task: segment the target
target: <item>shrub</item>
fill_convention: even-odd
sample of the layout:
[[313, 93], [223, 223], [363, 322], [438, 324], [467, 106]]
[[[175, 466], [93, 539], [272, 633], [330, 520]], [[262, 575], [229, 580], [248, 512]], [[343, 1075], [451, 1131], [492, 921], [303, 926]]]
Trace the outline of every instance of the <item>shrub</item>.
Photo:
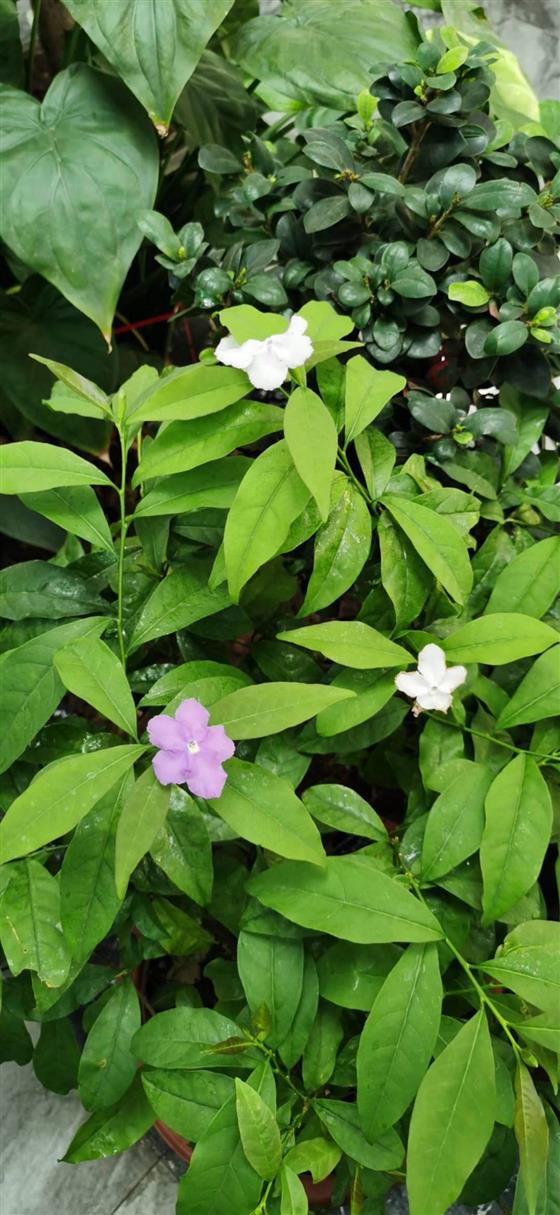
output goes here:
[[[284, 86], [340, 110], [285, 117], [242, 144], [239, 133], [254, 108], [234, 70], [213, 49], [199, 62], [182, 110], [225, 76], [237, 81], [238, 138], [188, 153], [170, 192], [188, 178], [200, 212], [154, 211], [155, 152], [141, 111], [122, 103], [132, 156], [146, 171], [110, 291], [103, 273], [62, 289], [30, 279], [6, 301], [5, 323], [14, 326], [8, 378], [10, 402], [31, 399], [30, 420], [66, 445], [45, 441], [8, 410], [14, 441], [0, 447], [1, 484], [12, 538], [32, 547], [0, 573], [2, 728], [0, 739], [0, 936], [6, 976], [0, 1020], [2, 1058], [33, 1063], [40, 1081], [57, 1093], [77, 1088], [87, 1116], [65, 1153], [71, 1164], [125, 1151], [158, 1119], [195, 1146], [178, 1194], [178, 1215], [304, 1215], [312, 1183], [328, 1179], [333, 1205], [349, 1200], [353, 1215], [378, 1215], [393, 1184], [406, 1183], [412, 1215], [442, 1215], [455, 1199], [471, 1205], [498, 1197], [518, 1168], [515, 1215], [546, 1215], [558, 1166], [558, 937], [553, 869], [560, 749], [557, 453], [553, 448], [559, 288], [553, 259], [558, 151], [543, 134], [515, 133], [495, 111], [490, 47], [454, 37], [420, 44], [406, 18], [390, 17], [386, 56], [405, 38], [401, 65], [371, 73], [379, 111], [367, 90], [346, 102], [334, 71], [323, 80], [310, 50], [306, 86], [295, 84], [285, 45], [288, 17], [249, 21], [238, 33], [238, 59], [273, 95], [268, 30]], [[159, 284], [170, 275], [175, 305], [203, 315], [205, 352], [189, 366], [170, 367], [168, 350], [139, 362], [123, 347], [103, 358], [92, 327], [67, 300], [107, 329], [126, 257], [143, 232], [158, 247]], [[149, 93], [123, 57], [118, 70], [160, 127], [168, 122], [180, 88]], [[115, 122], [125, 93], [90, 67], [74, 65], [64, 86], [103, 95]], [[377, 39], [368, 0], [349, 0], [347, 37]], [[211, 222], [201, 173], [226, 180], [240, 152]], [[115, 55], [88, 2], [84, 26], [101, 52]], [[12, 252], [52, 279], [51, 269], [9, 237]], [[300, 22], [286, 44], [301, 55]], [[203, 121], [222, 131], [217, 103]], [[128, 226], [124, 194], [114, 223]], [[41, 1025], [34, 1050], [25, 1022]]]

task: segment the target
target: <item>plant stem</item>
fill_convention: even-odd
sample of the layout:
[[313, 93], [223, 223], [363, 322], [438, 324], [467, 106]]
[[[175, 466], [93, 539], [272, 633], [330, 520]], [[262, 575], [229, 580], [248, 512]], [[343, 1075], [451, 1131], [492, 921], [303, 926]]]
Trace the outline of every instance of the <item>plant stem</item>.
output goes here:
[[526, 748], [520, 747], [482, 731], [448, 720], [442, 720], [440, 716], [428, 711], [423, 715], [437, 721], [446, 726], [470, 733], [472, 735], [479, 737], [516, 753], [525, 754], [542, 761], [557, 762], [557, 757], [555, 753], [546, 755]]
[[149, 346], [143, 336], [129, 319], [119, 311], [115, 311], [115, 315], [121, 322], [129, 327], [130, 331], [134, 336], [144, 351], [149, 352]]
[[41, 10], [42, 0], [35, 0], [33, 11], [33, 18], [28, 55], [27, 70], [27, 91], [32, 92], [33, 75], [35, 55], [37, 43]]
[[120, 653], [123, 670], [126, 670], [126, 650], [123, 625], [124, 568], [125, 546], [128, 524], [126, 509], [126, 493], [127, 451], [126, 437], [124, 425], [122, 421], [118, 427], [121, 455], [121, 480], [119, 488], [120, 528], [118, 556], [117, 609], [117, 629]]
[[398, 176], [398, 180], [402, 183], [406, 183], [407, 179], [415, 161], [422, 143], [431, 125], [428, 121], [421, 126], [415, 124], [412, 141]]
[[359, 481], [354, 474], [344, 450], [340, 448], [338, 450], [338, 459], [346, 474], [352, 482], [355, 487], [368, 504], [371, 504], [373, 500], [371, 498], [364, 487]]

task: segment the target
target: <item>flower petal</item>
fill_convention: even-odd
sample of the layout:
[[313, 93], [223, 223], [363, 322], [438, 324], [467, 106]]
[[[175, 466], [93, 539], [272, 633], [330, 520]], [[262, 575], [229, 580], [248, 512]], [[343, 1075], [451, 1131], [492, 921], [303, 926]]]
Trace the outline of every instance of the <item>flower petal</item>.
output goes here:
[[418, 656], [418, 670], [431, 687], [437, 687], [445, 676], [446, 670], [446, 666], [445, 653], [441, 647], [433, 643], [425, 646], [420, 652]]
[[429, 686], [427, 682], [418, 671], [408, 673], [402, 672], [396, 675], [395, 680], [395, 684], [398, 690], [403, 692], [408, 696], [414, 699], [429, 690]]
[[215, 350], [215, 355], [218, 361], [226, 365], [235, 367], [239, 369], [247, 370], [261, 347], [266, 344], [251, 338], [240, 345], [230, 334], [219, 342]]
[[175, 714], [175, 718], [180, 727], [183, 747], [188, 740], [200, 741], [204, 738], [208, 725], [209, 713], [199, 701], [192, 697], [183, 701], [178, 707]]
[[258, 351], [247, 368], [247, 373], [253, 386], [260, 389], [270, 391], [281, 386], [287, 375], [287, 362], [280, 359], [269, 345], [270, 338], [267, 343], [259, 343], [260, 346], [265, 348]]
[[227, 776], [216, 757], [202, 750], [195, 756], [190, 756], [191, 762], [190, 771], [187, 778], [187, 785], [191, 793], [205, 799], [217, 798], [221, 795]]
[[208, 727], [205, 733], [201, 749], [203, 751], [207, 751], [213, 756], [221, 762], [225, 761], [233, 756], [235, 751], [235, 746], [233, 742], [226, 733], [222, 725]]
[[185, 752], [180, 753], [173, 751], [159, 750], [153, 759], [152, 764], [156, 777], [160, 784], [165, 785], [174, 783], [181, 784], [186, 781], [188, 773], [188, 758]]
[[153, 717], [147, 724], [147, 731], [150, 741], [153, 745], [169, 751], [177, 751], [184, 752], [185, 746], [185, 739], [180, 727], [175, 718], [164, 713]]
[[270, 341], [271, 347], [277, 357], [286, 363], [289, 368], [293, 368], [303, 365], [313, 354], [313, 345], [309, 337], [304, 336], [308, 324], [304, 317], [292, 316], [287, 332], [279, 335], [273, 335]]
[[444, 678], [440, 681], [439, 686], [442, 691], [451, 693], [462, 684], [464, 683], [467, 677], [467, 671], [465, 667], [461, 665], [457, 665], [447, 669]]
[[438, 688], [431, 688], [426, 691], [421, 693], [417, 697], [417, 702], [424, 710], [433, 710], [447, 712], [452, 703], [452, 697], [451, 693], [443, 691]]

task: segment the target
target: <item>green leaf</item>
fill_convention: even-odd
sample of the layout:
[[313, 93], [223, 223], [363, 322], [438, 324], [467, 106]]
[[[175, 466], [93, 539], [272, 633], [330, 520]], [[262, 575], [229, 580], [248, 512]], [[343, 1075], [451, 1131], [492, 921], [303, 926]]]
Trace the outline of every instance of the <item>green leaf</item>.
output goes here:
[[319, 960], [318, 969], [321, 997], [341, 1007], [369, 1012], [388, 974], [399, 960], [402, 951], [394, 944], [382, 945], [351, 945], [343, 940], [328, 947]]
[[433, 881], [455, 868], [479, 849], [484, 829], [484, 801], [492, 780], [492, 773], [483, 765], [461, 759], [453, 768], [453, 778], [446, 785], [430, 809], [427, 820], [422, 849], [422, 878], [427, 881]]
[[203, 906], [211, 900], [213, 873], [211, 843], [205, 821], [195, 802], [183, 789], [172, 786], [168, 815], [150, 847], [150, 854], [156, 863], [177, 887], [195, 901]]
[[278, 640], [290, 642], [321, 653], [335, 662], [348, 667], [362, 669], [371, 669], [409, 665], [412, 660], [408, 652], [368, 625], [358, 621], [331, 621], [323, 624], [306, 626], [277, 634]]
[[458, 663], [476, 662], [498, 665], [516, 661], [547, 649], [558, 639], [558, 633], [550, 625], [520, 613], [496, 613], [469, 622], [445, 639], [442, 644], [449, 662]]
[[207, 1215], [211, 1211], [213, 1215], [250, 1215], [258, 1203], [262, 1186], [261, 1180], [248, 1161], [242, 1146], [237, 1115], [236, 1099], [233, 1094], [217, 1113], [197, 1144], [187, 1172], [179, 1185], [177, 1204], [177, 1215]]
[[520, 612], [527, 616], [541, 618], [546, 613], [556, 597], [558, 590], [557, 566], [560, 561], [560, 537], [553, 536], [538, 542], [520, 553], [499, 573], [486, 608], [486, 614], [500, 612]]
[[171, 791], [169, 787], [160, 785], [151, 766], [143, 772], [129, 792], [124, 803], [117, 827], [115, 846], [115, 882], [117, 892], [120, 898], [124, 898], [129, 878], [136, 866], [151, 847], [159, 832], [167, 816]]
[[306, 789], [302, 796], [302, 800], [315, 819], [336, 830], [374, 840], [385, 840], [387, 836], [386, 828], [374, 809], [353, 789], [338, 784], [322, 784]]
[[479, 307], [487, 303], [491, 299], [490, 294], [482, 284], [475, 279], [470, 281], [456, 281], [451, 283], [448, 288], [448, 296], [450, 300], [459, 302], [469, 307]]
[[348, 479], [344, 488], [332, 509], [328, 520], [318, 531], [315, 546], [314, 563], [304, 602], [298, 614], [303, 618], [330, 604], [353, 585], [370, 554], [372, 529], [371, 515], [362, 494], [356, 490]]
[[210, 801], [211, 808], [241, 837], [283, 856], [309, 862], [320, 867], [324, 862], [324, 854], [318, 829], [287, 781], [257, 766], [238, 759], [227, 761], [227, 781], [220, 798]]
[[78, 1076], [80, 1097], [86, 1109], [96, 1111], [110, 1107], [120, 1100], [130, 1086], [136, 1071], [136, 1061], [130, 1049], [132, 1037], [140, 1027], [141, 1022], [140, 1007], [137, 993], [131, 979], [126, 979], [117, 985], [96, 1019], [89, 1033], [81, 1056]]
[[[211, 1009], [201, 1008], [178, 1007], [158, 1014], [145, 1023], [135, 1036], [133, 1048], [138, 1057], [152, 1066], [179, 1070], [218, 1067], [230, 1068], [234, 1058], [236, 1068], [251, 1068], [262, 1058], [252, 1048], [233, 1054], [227, 1050], [230, 1038], [240, 1039], [239, 1027], [234, 1022]], [[224, 1051], [219, 1050], [220, 1044], [224, 1045]]]
[[338, 688], [346, 688], [354, 693], [352, 698], [323, 710], [317, 717], [316, 728], [319, 735], [323, 737], [331, 737], [346, 731], [370, 719], [383, 709], [395, 692], [394, 676], [389, 672], [376, 672], [372, 674], [366, 671], [342, 670], [334, 679], [331, 686]]
[[235, 1102], [241, 1142], [246, 1159], [258, 1175], [265, 1180], [271, 1180], [276, 1175], [282, 1160], [282, 1147], [279, 1129], [273, 1114], [263, 1099], [251, 1086], [240, 1079], [235, 1078]]
[[486, 822], [480, 848], [480, 857], [483, 879], [483, 901], [484, 923], [488, 924], [499, 918], [522, 898], [538, 878], [550, 838], [552, 826], [552, 805], [547, 785], [534, 760], [523, 753], [510, 761], [495, 778], [486, 798]]
[[323, 1180], [333, 1172], [342, 1154], [341, 1149], [331, 1141], [323, 1138], [313, 1138], [311, 1139], [301, 1139], [298, 1144], [290, 1149], [286, 1155], [284, 1162], [285, 1168], [289, 1169], [298, 1174], [309, 1172], [315, 1184]]
[[154, 1121], [154, 1115], [142, 1088], [140, 1073], [138, 1073], [128, 1091], [119, 1103], [109, 1109], [96, 1112], [78, 1128], [63, 1158], [65, 1162], [76, 1164], [88, 1160], [94, 1160], [114, 1155], [126, 1150], [143, 1137]]
[[346, 445], [357, 438], [381, 411], [391, 398], [401, 391], [406, 385], [406, 378], [389, 371], [377, 371], [362, 355], [356, 355], [346, 365], [345, 426], [345, 439]]
[[57, 707], [65, 691], [54, 666], [54, 656], [61, 647], [82, 636], [102, 631], [106, 621], [98, 617], [74, 621], [41, 634], [0, 656], [0, 681], [2, 688], [2, 705], [0, 713], [0, 772], [4, 772], [26, 748]]
[[147, 111], [159, 134], [166, 135], [174, 107], [183, 88], [192, 74], [207, 44], [230, 10], [233, 0], [207, 0], [202, 7], [196, 0], [169, 0], [163, 9], [153, 0], [124, 0], [117, 11], [110, 0], [68, 0], [68, 9]]
[[145, 1093], [157, 1117], [167, 1125], [191, 1142], [197, 1142], [205, 1132], [213, 1117], [233, 1093], [234, 1083], [232, 1077], [215, 1072], [202, 1070], [193, 1072], [185, 1072], [161, 1069], [143, 1069], [141, 1074]]
[[328, 515], [331, 489], [337, 452], [337, 433], [335, 425], [328, 410], [316, 393], [306, 388], [297, 388], [290, 395], [284, 414], [284, 435], [294, 464], [300, 477], [314, 498], [324, 521]]
[[510, 728], [524, 723], [545, 720], [560, 714], [560, 646], [554, 646], [539, 657], [531, 667], [500, 714], [497, 724], [500, 728]]
[[484, 345], [484, 354], [489, 355], [505, 356], [513, 353], [522, 347], [527, 341], [529, 334], [527, 327], [522, 321], [511, 320], [501, 323], [492, 330], [486, 339]]
[[302, 1065], [302, 1073], [305, 1091], [315, 1091], [327, 1084], [335, 1068], [337, 1053], [344, 1034], [340, 1010], [325, 1002], [320, 1001], [315, 1019], [303, 1054]]
[[49, 519], [72, 534], [84, 539], [94, 547], [113, 553], [113, 541], [107, 521], [93, 489], [88, 485], [63, 487], [37, 493], [21, 494], [22, 501], [29, 509]]
[[219, 366], [210, 366], [200, 363], [185, 367], [180, 367], [159, 379], [144, 391], [134, 406], [130, 419], [135, 424], [146, 421], [159, 421], [190, 420], [218, 412], [245, 397], [250, 388], [246, 373], [234, 368]]
[[308, 1215], [309, 1208], [306, 1190], [298, 1176], [287, 1164], [283, 1164], [281, 1172], [281, 1215]]
[[265, 684], [238, 688], [212, 705], [211, 724], [222, 723], [229, 737], [236, 739], [260, 738], [287, 729], [311, 718], [328, 706], [353, 696], [348, 690], [325, 685], [293, 682], [272, 682]]
[[114, 854], [116, 823], [126, 788], [131, 778], [129, 771], [79, 823], [65, 853], [60, 873], [61, 920], [65, 938], [70, 948], [74, 960], [80, 962], [87, 960], [92, 951], [110, 931], [120, 906], [114, 880]]
[[236, 47], [236, 59], [250, 75], [265, 81], [283, 94], [312, 105], [317, 104], [354, 112], [356, 95], [370, 83], [372, 63], [394, 63], [415, 54], [416, 36], [400, 11], [385, 0], [348, 0], [343, 29], [331, 7], [319, 12], [303, 0], [298, 0], [283, 17], [262, 16], [248, 22], [241, 28]]
[[551, 921], [533, 920], [517, 926], [508, 934], [494, 959], [483, 964], [484, 971], [491, 975], [502, 985], [514, 991], [526, 1002], [556, 1015], [560, 994], [560, 975], [558, 967], [558, 951], [560, 947], [560, 930], [557, 923]]
[[[153, 205], [158, 179], [158, 157], [156, 141], [147, 123], [119, 80], [77, 62], [56, 75], [42, 103], [18, 90], [6, 90], [4, 98], [6, 121], [19, 135], [8, 149], [1, 202], [3, 239], [20, 259], [56, 286], [77, 308], [96, 323], [109, 343], [114, 311], [127, 271], [142, 239], [136, 220], [142, 210]], [[91, 205], [92, 180], [95, 184], [96, 206]], [[41, 230], [43, 238], [37, 242], [36, 231]]]
[[77, 1080], [80, 1051], [74, 1027], [69, 1018], [61, 1018], [55, 1021], [42, 1023], [40, 1037], [33, 1053], [33, 1070], [40, 1083], [51, 1091], [63, 1095], [77, 1087]]
[[466, 1181], [482, 1155], [494, 1127], [495, 1107], [495, 1068], [491, 1042], [485, 1015], [482, 1010], [465, 1023], [450, 1043], [432, 1064], [422, 1082], [414, 1105], [409, 1133], [407, 1183], [411, 1215], [442, 1215], [458, 1197]]
[[421, 612], [432, 584], [432, 577], [426, 565], [402, 530], [392, 522], [387, 511], [379, 516], [378, 532], [381, 560], [381, 572], [382, 584], [393, 605], [397, 629], [410, 624]]
[[7, 871], [8, 884], [0, 899], [0, 939], [11, 974], [17, 976], [25, 969], [33, 970], [48, 987], [60, 987], [67, 978], [70, 966], [70, 956], [63, 936], [58, 926], [60, 921], [60, 896], [58, 882], [37, 860], [31, 859], [19, 863]]
[[491, 292], [504, 287], [509, 281], [511, 273], [513, 260], [513, 252], [511, 244], [505, 238], [501, 237], [493, 244], [482, 251], [479, 261], [479, 268], [483, 282]]
[[30, 561], [9, 566], [0, 572], [0, 615], [11, 620], [21, 620], [26, 618], [55, 619], [98, 612], [105, 607], [104, 602], [91, 593], [83, 579], [73, 571], [44, 561]]
[[356, 453], [358, 457], [368, 491], [373, 498], [379, 498], [384, 491], [390, 478], [396, 459], [396, 450], [393, 444], [385, 436], [382, 432], [372, 427], [367, 427], [358, 437], [355, 441]]
[[[21, 1066], [31, 1062], [34, 1054], [33, 1041], [23, 1021], [8, 1011], [0, 1010], [0, 1062], [14, 1062]], [[35, 1055], [39, 1048], [35, 1047]]]
[[383, 501], [398, 526], [402, 529], [425, 564], [455, 602], [463, 604], [472, 587], [472, 571], [465, 542], [453, 524], [445, 517], [413, 501], [394, 495], [385, 495]]
[[185, 422], [173, 422], [160, 431], [154, 442], [147, 447], [132, 482], [134, 487], [150, 478], [189, 471], [224, 456], [241, 447], [282, 429], [283, 413], [277, 406], [264, 405], [253, 401], [241, 401], [215, 414]]
[[136, 622], [130, 645], [132, 650], [147, 642], [184, 628], [206, 617], [214, 615], [230, 605], [231, 601], [225, 587], [218, 587], [215, 591], [208, 588], [208, 566], [192, 562], [188, 568], [180, 568], [169, 574], [158, 583], [145, 603]]
[[468, 208], [477, 211], [508, 211], [513, 213], [531, 204], [535, 198], [535, 191], [525, 183], [507, 178], [501, 178], [477, 184], [468, 196]]
[[80, 486], [98, 484], [113, 486], [107, 476], [81, 457], [68, 450], [45, 443], [25, 441], [2, 445], [0, 449], [0, 493], [7, 495], [48, 490], [63, 486]]
[[24, 792], [13, 801], [0, 825], [0, 854], [4, 862], [35, 850], [70, 831], [127, 771], [146, 750], [143, 746], [130, 745], [114, 747], [63, 758], [54, 762], [40, 772]]
[[431, 1059], [438, 1034], [441, 1014], [442, 990], [436, 945], [410, 945], [390, 972], [377, 995], [359, 1040], [357, 1060], [358, 1083], [357, 1098], [360, 1121], [367, 1138], [371, 1141], [398, 1121], [414, 1097]]
[[100, 387], [85, 376], [65, 364], [39, 354], [33, 353], [29, 355], [34, 361], [44, 365], [69, 392], [74, 397], [80, 398], [83, 403], [95, 408], [95, 417], [104, 414], [111, 414], [110, 399]]
[[325, 868], [321, 870], [293, 862], [284, 862], [248, 880], [247, 890], [261, 902], [283, 915], [289, 920], [316, 931], [327, 932], [341, 939], [365, 944], [398, 941], [428, 941], [441, 938], [442, 932], [434, 916], [398, 882], [381, 871], [370, 857], [358, 855], [328, 857]]
[[519, 1150], [520, 1164], [520, 1175], [528, 1210], [528, 1215], [536, 1215], [540, 1188], [547, 1164], [549, 1140], [548, 1126], [544, 1108], [529, 1072], [522, 1061], [518, 1058], [515, 1082], [515, 1091], [516, 1097], [514, 1127]]
[[271, 1025], [266, 1035], [267, 1042], [275, 1048], [284, 1042], [290, 1030], [302, 996], [304, 965], [304, 954], [301, 939], [294, 940], [243, 931], [239, 934], [237, 953], [237, 967], [251, 1013], [256, 1017], [264, 1008]]
[[237, 602], [242, 588], [256, 571], [276, 554], [287, 535], [291, 525], [304, 509], [309, 499], [309, 492], [297, 471], [286, 443], [281, 440], [260, 454], [250, 467], [242, 481], [227, 518], [224, 536], [224, 550], [229, 589], [233, 600]]
[[233, 501], [239, 485], [249, 465], [248, 458], [241, 456], [233, 456], [211, 462], [189, 472], [176, 474], [164, 478], [140, 500], [134, 515], [135, 520], [141, 518], [187, 513], [207, 508], [229, 508]]
[[[235, 65], [220, 55], [206, 49], [178, 101], [174, 113], [174, 120], [183, 127], [187, 141], [192, 146], [199, 146], [214, 141], [224, 148], [236, 147], [240, 133], [255, 129], [258, 111], [253, 96], [246, 90], [243, 75]], [[239, 7], [235, 5], [233, 15], [237, 12], [241, 18]]]
[[367, 1169], [378, 1171], [393, 1170], [399, 1168], [403, 1159], [403, 1146], [396, 1132], [391, 1129], [385, 1132], [373, 1142], [368, 1141], [361, 1130], [356, 1106], [346, 1101], [334, 1100], [321, 1098], [313, 1101], [313, 1109], [334, 1140], [348, 1157]]
[[136, 709], [125, 672], [118, 658], [103, 640], [93, 637], [86, 637], [58, 651], [55, 657], [55, 665], [58, 673], [68, 691], [83, 700], [133, 738], [137, 738]]
[[307, 235], [323, 231], [333, 226], [351, 214], [351, 207], [346, 194], [335, 194], [321, 199], [313, 204], [304, 215], [304, 228]]

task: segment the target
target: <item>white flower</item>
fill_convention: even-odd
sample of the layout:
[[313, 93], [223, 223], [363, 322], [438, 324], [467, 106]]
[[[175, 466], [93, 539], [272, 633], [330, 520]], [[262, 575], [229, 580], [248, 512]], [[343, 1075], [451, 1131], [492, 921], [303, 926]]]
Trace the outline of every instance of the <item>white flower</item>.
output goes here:
[[308, 322], [302, 317], [294, 315], [291, 319], [288, 329], [283, 333], [274, 334], [263, 340], [250, 339], [240, 344], [230, 335], [220, 341], [215, 352], [216, 358], [223, 364], [245, 370], [254, 387], [266, 390], [272, 390], [281, 386], [288, 374], [288, 370], [301, 366], [310, 358], [313, 352], [312, 342], [305, 334]]
[[452, 693], [468, 678], [465, 666], [459, 665], [447, 668], [444, 651], [437, 644], [428, 644], [419, 653], [417, 670], [409, 673], [401, 672], [395, 678], [396, 688], [415, 700], [413, 712], [416, 717], [422, 710], [438, 710], [446, 713], [452, 703]]

